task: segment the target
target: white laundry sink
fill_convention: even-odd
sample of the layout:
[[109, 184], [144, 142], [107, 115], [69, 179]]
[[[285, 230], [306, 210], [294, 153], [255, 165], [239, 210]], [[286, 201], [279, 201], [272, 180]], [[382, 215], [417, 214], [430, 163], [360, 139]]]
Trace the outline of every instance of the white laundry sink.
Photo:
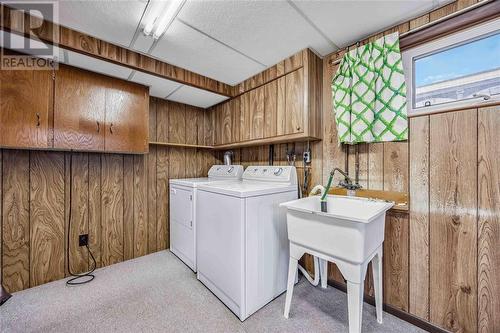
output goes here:
[[327, 197], [328, 213], [320, 212], [320, 196], [314, 196], [288, 202], [280, 205], [288, 209], [287, 214], [288, 237], [291, 242], [355, 263], [362, 263], [384, 241], [385, 212], [392, 207], [394, 203], [363, 198], [331, 195]]
[[385, 220], [385, 214], [395, 203], [364, 198], [329, 195], [327, 199], [327, 212], [321, 212], [320, 196], [314, 196], [280, 204], [287, 209], [287, 224], [290, 252], [288, 279], [284, 315], [288, 319], [298, 262], [306, 252], [322, 260], [321, 280], [327, 280], [327, 262], [335, 263], [347, 282], [349, 333], [361, 333], [364, 280], [368, 264], [372, 262], [377, 319], [378, 323], [382, 323], [382, 286], [382, 261]]

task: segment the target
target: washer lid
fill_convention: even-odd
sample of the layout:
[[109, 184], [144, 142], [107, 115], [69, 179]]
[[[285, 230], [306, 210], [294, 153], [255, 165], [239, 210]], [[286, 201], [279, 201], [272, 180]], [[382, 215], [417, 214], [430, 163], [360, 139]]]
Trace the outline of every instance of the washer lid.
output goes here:
[[243, 166], [239, 165], [213, 165], [210, 169], [208, 173], [208, 177], [192, 178], [170, 179], [169, 183], [172, 185], [177, 185], [189, 187], [196, 187], [201, 184], [209, 183], [219, 181], [237, 181], [242, 178], [243, 170]]
[[203, 184], [199, 186], [199, 190], [201, 190], [213, 193], [227, 195], [242, 198], [280, 193], [294, 191], [298, 191], [297, 184], [281, 183], [263, 182], [247, 181], [243, 180], [238, 182], [218, 182], [207, 184]]

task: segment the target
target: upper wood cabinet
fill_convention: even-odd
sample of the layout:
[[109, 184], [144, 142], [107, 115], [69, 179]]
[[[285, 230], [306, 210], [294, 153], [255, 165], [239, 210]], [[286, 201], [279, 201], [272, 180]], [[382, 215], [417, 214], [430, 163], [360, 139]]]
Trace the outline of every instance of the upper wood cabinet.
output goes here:
[[58, 69], [53, 71], [41, 70], [0, 70], [0, 146], [12, 148], [39, 149], [47, 148], [52, 149], [86, 151], [98, 151], [128, 153], [147, 153], [149, 146], [149, 99], [148, 88], [137, 84], [60, 64]]
[[148, 152], [149, 142], [149, 96], [147, 87], [136, 84], [116, 79], [110, 79], [110, 86], [106, 91], [105, 135], [105, 151], [110, 152], [137, 153], [144, 153]]
[[[321, 60], [309, 50], [304, 50], [284, 61], [281, 67], [285, 70], [281, 75], [277, 75], [277, 69], [273, 72], [275, 76], [270, 78], [266, 81], [263, 77], [269, 77], [270, 71], [262, 72], [267, 75], [259, 75], [246, 81], [240, 88], [244, 89], [247, 84], [249, 89], [237, 97], [218, 105], [213, 109], [215, 128], [215, 146], [243, 146], [276, 143], [290, 141], [321, 139], [321, 99], [322, 93], [321, 88]], [[256, 87], [255, 82], [263, 82]], [[235, 117], [239, 117], [240, 122], [235, 121]], [[238, 129], [234, 124], [239, 124]]]
[[108, 77], [61, 64], [57, 72], [54, 105], [54, 148], [95, 151], [104, 151], [105, 147], [104, 142], [106, 98], [106, 92], [110, 83]]
[[128, 153], [148, 153], [149, 141], [149, 100], [148, 91], [146, 87], [129, 82], [61, 64], [56, 72], [55, 87], [54, 116], [54, 149], [69, 149], [81, 151], [98, 151]]
[[53, 72], [45, 70], [27, 70], [0, 70], [0, 146], [15, 148], [48, 148], [52, 147], [51, 125], [53, 93]]
[[304, 105], [304, 80], [303, 67], [285, 76], [285, 127], [284, 134], [291, 134], [300, 133], [304, 132], [304, 122], [308, 120], [304, 118], [308, 115], [307, 105]]

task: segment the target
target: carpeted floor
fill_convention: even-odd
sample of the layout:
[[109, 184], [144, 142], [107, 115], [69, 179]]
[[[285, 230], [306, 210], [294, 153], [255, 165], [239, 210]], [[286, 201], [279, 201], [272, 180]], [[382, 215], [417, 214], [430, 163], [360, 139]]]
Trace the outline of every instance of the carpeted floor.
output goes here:
[[[86, 286], [66, 287], [65, 279], [15, 293], [9, 301], [0, 307], [0, 327], [2, 332], [193, 332], [347, 332], [347, 298], [345, 294], [331, 287], [326, 290], [312, 287], [303, 279], [295, 288], [289, 320], [283, 318], [284, 294], [279, 297], [242, 323], [207, 289], [197, 280], [195, 274], [191, 271], [168, 250], [146, 256], [97, 270], [95, 280]], [[374, 307], [364, 304], [363, 332], [423, 332], [417, 328], [391, 315], [384, 313], [384, 323], [380, 326], [376, 321]]]

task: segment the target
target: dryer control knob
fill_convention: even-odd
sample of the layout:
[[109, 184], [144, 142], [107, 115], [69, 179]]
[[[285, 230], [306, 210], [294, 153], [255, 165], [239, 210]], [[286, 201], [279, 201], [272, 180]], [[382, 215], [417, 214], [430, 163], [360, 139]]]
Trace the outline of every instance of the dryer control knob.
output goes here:
[[232, 173], [234, 169], [234, 168], [232, 165], [227, 171], [228, 173]]
[[274, 171], [274, 175], [278, 176], [281, 175], [282, 171], [283, 173], [283, 168], [276, 168]]

